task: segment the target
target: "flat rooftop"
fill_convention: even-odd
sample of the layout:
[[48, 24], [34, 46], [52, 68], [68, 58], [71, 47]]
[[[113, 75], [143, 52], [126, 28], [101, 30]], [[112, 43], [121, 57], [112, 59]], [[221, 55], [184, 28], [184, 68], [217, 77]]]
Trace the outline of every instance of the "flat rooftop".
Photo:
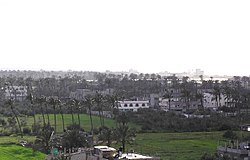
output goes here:
[[139, 154], [133, 153], [125, 153], [127, 154], [122, 154], [122, 156], [118, 158], [121, 159], [130, 159], [132, 160], [139, 159], [137, 160], [142, 159], [155, 159], [153, 157], [145, 156]]

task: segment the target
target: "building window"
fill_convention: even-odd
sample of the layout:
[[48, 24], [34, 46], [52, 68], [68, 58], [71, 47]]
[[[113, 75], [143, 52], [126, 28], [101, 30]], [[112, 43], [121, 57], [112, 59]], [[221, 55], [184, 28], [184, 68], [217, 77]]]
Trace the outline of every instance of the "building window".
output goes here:
[[132, 107], [133, 107], [133, 104], [131, 102], [129, 106]]
[[137, 102], [135, 106], [138, 107], [139, 105]]
[[124, 104], [124, 107], [127, 107], [127, 104]]
[[145, 106], [145, 103], [142, 103], [142, 106]]

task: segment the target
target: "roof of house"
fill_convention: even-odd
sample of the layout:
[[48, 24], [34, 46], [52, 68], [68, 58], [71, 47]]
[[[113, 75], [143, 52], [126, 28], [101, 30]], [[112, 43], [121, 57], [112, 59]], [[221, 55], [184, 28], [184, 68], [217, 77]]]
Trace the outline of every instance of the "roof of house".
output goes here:
[[104, 152], [107, 151], [115, 151], [117, 150], [111, 147], [105, 146], [94, 146], [95, 149], [98, 149]]
[[140, 155], [135, 153], [124, 153], [126, 154], [122, 154], [122, 156], [118, 158], [121, 159], [127, 159], [132, 160], [139, 159], [137, 160], [142, 159], [152, 159], [152, 157]]

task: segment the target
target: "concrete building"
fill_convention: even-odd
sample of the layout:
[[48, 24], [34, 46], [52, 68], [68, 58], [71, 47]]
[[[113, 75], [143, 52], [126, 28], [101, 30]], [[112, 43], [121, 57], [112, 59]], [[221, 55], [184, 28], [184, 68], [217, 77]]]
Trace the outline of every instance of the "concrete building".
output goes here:
[[27, 95], [27, 86], [11, 86], [5, 89], [5, 99], [11, 99], [11, 98], [18, 101], [22, 101], [26, 99]]
[[[216, 101], [213, 94], [209, 93], [203, 93], [204, 97], [204, 104], [203, 104], [205, 108], [215, 109], [219, 108], [218, 107], [216, 103]], [[222, 94], [220, 95], [221, 99], [220, 97], [220, 102], [219, 106], [225, 106], [226, 104], [225, 96]]]
[[159, 105], [162, 110], [167, 111], [181, 112], [185, 112], [187, 110], [195, 110], [199, 108], [200, 107], [200, 103], [199, 100], [191, 100], [187, 103], [186, 101], [185, 103], [185, 97], [184, 99], [183, 94], [180, 89], [171, 89], [167, 91], [171, 94], [170, 102], [169, 99], [170, 98], [163, 98], [165, 97], [160, 98]]
[[150, 107], [157, 108], [159, 107], [159, 101], [160, 95], [158, 94], [150, 94]]
[[118, 101], [118, 109], [122, 111], [131, 111], [136, 112], [139, 110], [137, 109], [144, 108], [149, 108], [149, 101], [128, 101], [124, 100], [126, 101]]

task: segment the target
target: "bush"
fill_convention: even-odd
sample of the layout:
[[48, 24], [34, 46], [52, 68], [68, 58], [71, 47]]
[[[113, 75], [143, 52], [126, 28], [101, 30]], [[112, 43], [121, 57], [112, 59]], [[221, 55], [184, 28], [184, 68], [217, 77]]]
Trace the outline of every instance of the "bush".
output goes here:
[[206, 153], [201, 157], [201, 160], [214, 160], [215, 159], [213, 155], [210, 155]]
[[230, 125], [226, 124], [222, 124], [219, 128], [219, 131], [227, 130], [231, 130], [232, 129]]
[[40, 124], [36, 124], [34, 125], [33, 123], [32, 128], [33, 135], [35, 132], [35, 134], [39, 133], [39, 132], [41, 128]]
[[231, 139], [237, 139], [237, 134], [231, 130], [227, 130], [229, 131], [226, 131], [223, 135], [224, 138]]
[[31, 132], [32, 131], [28, 128], [26, 127], [24, 128], [23, 129], [23, 134], [30, 134]]

